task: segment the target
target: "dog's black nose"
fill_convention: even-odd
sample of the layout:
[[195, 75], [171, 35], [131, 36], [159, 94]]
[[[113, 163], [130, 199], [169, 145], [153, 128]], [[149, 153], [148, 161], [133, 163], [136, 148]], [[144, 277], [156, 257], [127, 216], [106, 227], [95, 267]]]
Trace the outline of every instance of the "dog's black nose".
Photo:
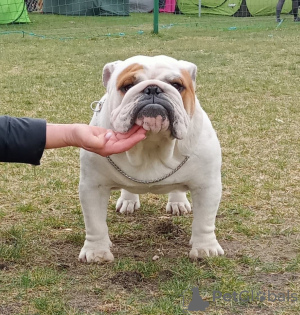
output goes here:
[[161, 88], [155, 85], [151, 85], [147, 87], [143, 90], [144, 95], [145, 94], [150, 95], [157, 95], [163, 92]]

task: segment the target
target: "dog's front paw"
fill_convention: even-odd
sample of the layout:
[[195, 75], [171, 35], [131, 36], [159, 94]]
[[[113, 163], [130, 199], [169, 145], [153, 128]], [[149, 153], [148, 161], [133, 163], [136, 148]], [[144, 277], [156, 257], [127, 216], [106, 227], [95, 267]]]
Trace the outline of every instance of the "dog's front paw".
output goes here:
[[116, 206], [117, 213], [118, 212], [126, 214], [130, 213], [131, 215], [136, 209], [137, 211], [140, 207], [140, 202], [138, 197], [133, 199], [125, 199], [121, 196], [118, 200]]
[[187, 199], [183, 202], [168, 202], [166, 208], [166, 212], [176, 216], [183, 215], [184, 215], [191, 212], [191, 206], [188, 200]]
[[215, 242], [199, 243], [193, 244], [193, 246], [189, 254], [189, 258], [192, 260], [196, 260], [202, 258], [216, 256], [222, 255], [224, 254], [224, 250], [222, 248], [219, 244], [217, 240], [213, 241]]
[[102, 242], [101, 244], [97, 242], [91, 242], [85, 241], [85, 244], [81, 250], [78, 260], [81, 262], [94, 263], [92, 262], [98, 263], [107, 262], [111, 262], [115, 259], [109, 248], [111, 246], [103, 246]]

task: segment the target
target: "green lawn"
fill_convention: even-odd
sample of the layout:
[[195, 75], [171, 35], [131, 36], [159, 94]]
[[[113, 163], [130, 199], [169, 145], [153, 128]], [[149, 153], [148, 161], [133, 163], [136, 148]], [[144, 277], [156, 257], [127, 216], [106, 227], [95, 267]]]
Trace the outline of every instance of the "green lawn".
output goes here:
[[[192, 215], [184, 217], [171, 217], [165, 213], [166, 196], [143, 195], [141, 210], [130, 216], [118, 215], [114, 209], [119, 192], [113, 193], [109, 207], [108, 221], [115, 259], [114, 263], [101, 265], [78, 263], [77, 258], [84, 240], [84, 224], [78, 196], [79, 168], [79, 150], [74, 148], [46, 151], [39, 166], [0, 163], [0, 315], [63, 314], [74, 315], [93, 314], [168, 315], [183, 314], [182, 294], [189, 302], [192, 287], [199, 287], [200, 296], [211, 304], [204, 313], [209, 315], [246, 314], [300, 314], [300, 191], [299, 187], [300, 125], [300, 75], [299, 26], [289, 15], [279, 27], [273, 17], [241, 18], [204, 16], [200, 19], [196, 17], [161, 15], [158, 35], [152, 34], [152, 15], [138, 14], [122, 18], [68, 17], [31, 14], [31, 24], [0, 26], [0, 115], [41, 117], [52, 123], [88, 123], [92, 115], [89, 103], [100, 98], [104, 92], [101, 82], [101, 72], [105, 63], [139, 54], [151, 55], [164, 54], [194, 62], [198, 67], [197, 94], [203, 107], [211, 119], [220, 139], [223, 155], [223, 196], [216, 223], [218, 238], [225, 252], [225, 257], [209, 258], [193, 263], [188, 260]], [[220, 299], [213, 303], [213, 295], [216, 291], [228, 293], [247, 291], [237, 301]], [[259, 292], [266, 293], [266, 300], [260, 301], [250, 299], [253, 290], [255, 297]], [[287, 293], [296, 295], [298, 302], [287, 301]], [[285, 297], [284, 301], [270, 301], [275, 297]], [[160, 256], [158, 260], [151, 260], [154, 255]]]

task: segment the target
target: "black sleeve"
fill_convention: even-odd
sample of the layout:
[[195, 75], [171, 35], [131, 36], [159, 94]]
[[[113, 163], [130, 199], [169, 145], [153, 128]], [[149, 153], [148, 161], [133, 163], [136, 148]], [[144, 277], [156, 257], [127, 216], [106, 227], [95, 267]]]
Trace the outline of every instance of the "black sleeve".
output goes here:
[[46, 121], [41, 119], [23, 118], [15, 118], [7, 116], [0, 116], [0, 162], [7, 162], [26, 163], [36, 165], [40, 165], [40, 160], [44, 151], [46, 140]]

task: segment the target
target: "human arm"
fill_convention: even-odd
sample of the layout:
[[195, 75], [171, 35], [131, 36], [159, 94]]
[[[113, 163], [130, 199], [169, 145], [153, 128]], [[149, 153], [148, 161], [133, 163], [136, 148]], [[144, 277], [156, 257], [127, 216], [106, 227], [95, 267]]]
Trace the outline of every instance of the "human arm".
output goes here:
[[142, 128], [136, 125], [132, 127], [130, 131], [124, 134], [118, 133], [99, 127], [82, 124], [47, 124], [46, 141], [45, 149], [49, 149], [70, 146], [79, 147], [92, 152], [105, 156], [126, 151], [145, 138], [146, 131]]
[[17, 118], [6, 116], [0, 116], [0, 162], [5, 162], [26, 163], [35, 165], [39, 165], [44, 149], [59, 148], [69, 146], [80, 147], [104, 156], [122, 152], [128, 150], [137, 143], [145, 138], [146, 131], [142, 128], [138, 126], [134, 126], [128, 133], [121, 134], [99, 127], [82, 124], [47, 124], [45, 120], [30, 118]]

